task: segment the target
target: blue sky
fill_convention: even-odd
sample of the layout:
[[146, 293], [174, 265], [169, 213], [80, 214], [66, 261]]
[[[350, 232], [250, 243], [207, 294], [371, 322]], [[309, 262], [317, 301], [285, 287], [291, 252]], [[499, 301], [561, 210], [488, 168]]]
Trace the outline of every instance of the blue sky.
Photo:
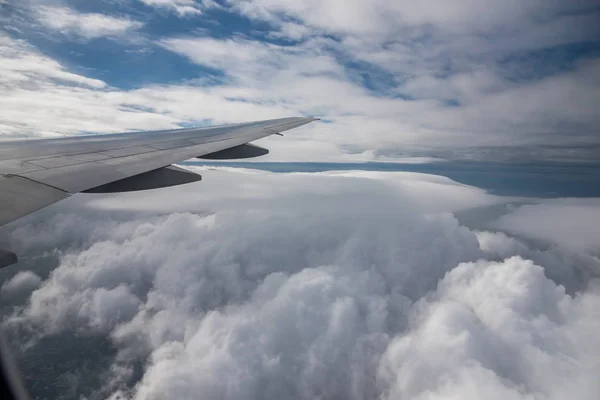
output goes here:
[[266, 0], [222, 1], [165, 0], [27, 1], [2, 0], [2, 63], [0, 132], [8, 137], [172, 128], [197, 124], [223, 123], [297, 115], [319, 116], [325, 120], [285, 140], [266, 139], [264, 143], [273, 149], [271, 160], [322, 161], [418, 160], [428, 156], [450, 157], [465, 153], [472, 157], [499, 148], [537, 149], [535, 154], [556, 158], [556, 148], [569, 148], [570, 159], [592, 159], [598, 155], [600, 117], [596, 111], [600, 98], [600, 6], [597, 1], [487, 1], [421, 2], [376, 0], [326, 1]]

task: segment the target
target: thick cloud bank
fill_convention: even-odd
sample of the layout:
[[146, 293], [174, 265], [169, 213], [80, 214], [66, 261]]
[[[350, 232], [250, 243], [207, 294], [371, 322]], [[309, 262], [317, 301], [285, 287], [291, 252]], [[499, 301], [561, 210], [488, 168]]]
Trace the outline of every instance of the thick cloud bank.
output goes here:
[[390, 398], [448, 399], [453, 398], [532, 399], [536, 398], [559, 399], [567, 398], [594, 399], [600, 392], [600, 385], [595, 377], [600, 371], [598, 360], [600, 341], [595, 333], [600, 327], [600, 287], [597, 281], [583, 294], [572, 297], [566, 295], [563, 287], [557, 285], [545, 277], [543, 268], [519, 257], [514, 257], [498, 263], [483, 261], [461, 264], [448, 273], [438, 286], [437, 291], [415, 305], [412, 310], [410, 328], [406, 334], [394, 339], [388, 348], [381, 364], [380, 374], [388, 385]]
[[[561, 250], [567, 264], [553, 263], [548, 271], [544, 260], [557, 260], [558, 249], [532, 250], [523, 242], [500, 233], [476, 232], [460, 225], [450, 211], [499, 203], [500, 199], [440, 177], [401, 173], [266, 174], [254, 171], [204, 170], [204, 181], [177, 188], [117, 196], [78, 196], [13, 228], [11, 238], [17, 248], [58, 253], [59, 265], [32, 295], [26, 305], [5, 320], [7, 329], [20, 329], [39, 339], [76, 333], [108, 339], [116, 353], [103, 371], [104, 382], [86, 392], [90, 398], [170, 399], [245, 399], [314, 398], [331, 399], [400, 398], [597, 399], [599, 394], [600, 322], [600, 284], [597, 271], [581, 274], [572, 273], [584, 259], [589, 269], [599, 268], [592, 256]], [[41, 284], [29, 275], [13, 278], [7, 286]], [[170, 206], [178, 212], [165, 215]]]
[[600, 256], [600, 201], [596, 199], [557, 199], [543, 204], [529, 205], [521, 207], [514, 212], [499, 219], [494, 225], [499, 228], [527, 236], [539, 238], [555, 243], [559, 243], [576, 250], [589, 252]]

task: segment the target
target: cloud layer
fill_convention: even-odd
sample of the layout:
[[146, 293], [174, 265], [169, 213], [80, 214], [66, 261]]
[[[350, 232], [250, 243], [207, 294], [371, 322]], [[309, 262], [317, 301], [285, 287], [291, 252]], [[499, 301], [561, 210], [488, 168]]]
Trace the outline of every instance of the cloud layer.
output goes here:
[[[599, 10], [593, 0], [571, 2], [549, 1], [518, 2], [466, 1], [441, 6], [436, 2], [332, 1], [251, 0], [236, 2], [146, 0], [139, 2], [97, 5], [93, 10], [47, 4], [37, 8], [28, 3], [12, 6], [19, 18], [6, 19], [6, 35], [2, 40], [3, 65], [19, 64], [21, 59], [39, 59], [41, 64], [54, 63], [53, 69], [76, 76], [86, 87], [54, 81], [50, 70], [22, 79], [13, 66], [3, 80], [15, 91], [5, 92], [2, 135], [74, 134], [82, 131], [113, 132], [131, 129], [154, 129], [209, 122], [222, 123], [294, 115], [322, 116], [326, 122], [307, 127], [282, 144], [270, 139], [265, 142], [277, 146], [279, 160], [360, 161], [397, 158], [434, 152], [450, 157], [458, 147], [471, 158], [480, 153], [475, 149], [482, 146], [520, 148], [521, 158], [557, 156], [556, 151], [540, 151], [540, 147], [571, 149], [557, 154], [573, 160], [598, 148], [598, 60]], [[48, 48], [63, 55], [54, 59], [40, 54]], [[145, 70], [146, 65], [157, 65], [153, 74]], [[165, 81], [163, 70], [169, 71], [172, 78]], [[24, 117], [34, 109], [36, 118]], [[34, 48], [16, 37], [38, 45]], [[144, 73], [133, 73], [131, 69], [143, 69]]]
[[[482, 398], [596, 398], [600, 390], [596, 381], [600, 294], [597, 274], [556, 273], [559, 250], [548, 248], [546, 260], [525, 242], [497, 233], [475, 232], [461, 226], [448, 211], [498, 203], [499, 199], [440, 177], [403, 173], [365, 173], [282, 174], [203, 168], [203, 183], [137, 194], [76, 196], [12, 228], [13, 248], [30, 252], [59, 251], [60, 264], [5, 325], [28, 333], [25, 337], [55, 337], [76, 332], [108, 339], [117, 350], [102, 388], [96, 387], [94, 396], [124, 396], [131, 399], [196, 398], [199, 393], [211, 398]], [[447, 196], [451, 194], [462, 201], [437, 208], [421, 200]], [[18, 274], [5, 287], [37, 286]], [[576, 258], [586, 256], [579, 251], [563, 269], [581, 268]], [[141, 376], [136, 377], [134, 363], [142, 364]], [[179, 212], [166, 214], [168, 203]], [[545, 262], [556, 263], [547, 273]]]

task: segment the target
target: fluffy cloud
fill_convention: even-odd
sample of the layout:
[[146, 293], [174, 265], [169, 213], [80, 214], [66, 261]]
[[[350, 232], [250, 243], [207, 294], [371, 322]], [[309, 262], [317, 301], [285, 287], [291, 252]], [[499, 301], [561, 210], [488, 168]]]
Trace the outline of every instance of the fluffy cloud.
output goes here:
[[[280, 38], [288, 30], [292, 38], [304, 40], [292, 46], [279, 46], [241, 38], [225, 39], [185, 37], [162, 41], [166, 47], [189, 58], [196, 63], [223, 71], [232, 81], [227, 84], [237, 88], [237, 97], [256, 102], [271, 102], [289, 104], [302, 111], [327, 117], [333, 123], [317, 131], [339, 146], [353, 145], [365, 150], [379, 150], [383, 148], [427, 146], [453, 147], [459, 145], [566, 145], [564, 131], [569, 130], [569, 144], [595, 141], [598, 120], [592, 105], [598, 103], [597, 76], [597, 60], [590, 60], [554, 70], [519, 54], [569, 44], [596, 40], [599, 30], [587, 10], [594, 5], [587, 1], [565, 5], [559, 2], [535, 2], [525, 5], [520, 2], [471, 2], [441, 6], [435, 2], [423, 2], [418, 5], [386, 1], [308, 1], [251, 0], [231, 3], [231, 7], [251, 19], [265, 21], [275, 29], [270, 33]], [[362, 66], [355, 69], [348, 64], [362, 62]], [[511, 61], [520, 56], [522, 62]]]
[[[296, 114], [297, 110], [284, 105], [264, 104], [228, 99], [232, 92], [226, 89], [222, 91], [206, 89], [199, 86], [180, 85], [164, 86], [157, 85], [125, 91], [110, 86], [101, 80], [88, 78], [83, 75], [70, 72], [62, 65], [36, 51], [27, 42], [0, 35], [0, 54], [6, 61], [1, 64], [0, 92], [0, 105], [4, 111], [0, 126], [4, 137], [43, 136], [52, 136], [82, 132], [120, 132], [133, 129], [140, 130], [151, 130], [177, 128], [179, 124], [192, 121], [212, 121], [216, 123], [228, 123], [288, 116]], [[206, 105], [199, 109], [199, 104]]]
[[96, 13], [79, 13], [67, 7], [53, 6], [41, 6], [36, 9], [38, 16], [38, 20], [45, 26], [53, 30], [66, 34], [72, 34], [87, 39], [111, 36], [121, 36], [132, 30], [140, 28], [143, 23], [126, 18], [119, 18]]
[[[517, 85], [511, 83], [498, 72], [481, 67], [442, 78], [434, 78], [440, 72], [424, 67], [424, 72], [392, 71], [395, 75], [408, 73], [413, 76], [396, 89], [401, 95], [414, 97], [409, 100], [393, 96], [376, 95], [357, 82], [352, 72], [344, 68], [334, 54], [322, 51], [324, 47], [332, 46], [342, 52], [363, 52], [361, 43], [357, 49], [326, 39], [312, 39], [293, 47], [268, 44], [246, 39], [188, 38], [167, 39], [162, 42], [165, 47], [189, 58], [198, 64], [224, 71], [229, 79], [228, 86], [212, 88], [211, 93], [261, 104], [285, 104], [291, 109], [298, 109], [313, 115], [322, 115], [331, 123], [325, 126], [308, 127], [311, 140], [332, 142], [340, 146], [354, 146], [364, 150], [380, 150], [405, 146], [409, 149], [419, 146], [444, 147], [476, 143], [480, 145], [532, 144], [565, 145], [560, 126], [571, 125], [578, 128], [569, 138], [571, 145], [595, 140], [596, 115], [593, 109], [598, 92], [589, 89], [598, 85], [595, 72], [597, 61], [583, 62], [572, 71]], [[420, 64], [416, 70], [414, 62], [402, 63], [411, 71], [423, 71]], [[448, 100], [457, 101], [461, 107], [448, 107], [443, 103]], [[371, 49], [364, 57], [354, 54], [357, 58], [372, 59]], [[443, 66], [444, 61], [435, 59], [435, 68]], [[399, 54], [393, 50], [387, 54]]]
[[[592, 254], [581, 251], [582, 247], [576, 247], [574, 250], [563, 244], [553, 244], [549, 245], [546, 243], [538, 244], [553, 227], [537, 234], [531, 234], [528, 239], [512, 237], [500, 232], [480, 231], [476, 233], [481, 248], [486, 254], [488, 259], [495, 260], [502, 260], [514, 256], [519, 256], [525, 259], [531, 260], [538, 265], [542, 265], [547, 277], [563, 285], [570, 295], [583, 290], [587, 287], [587, 283], [592, 279], [600, 278], [600, 259]], [[554, 228], [554, 236], [562, 230]], [[585, 207], [578, 212], [585, 212]]]
[[[5, 326], [45, 338], [76, 331], [109, 339], [119, 351], [114, 355], [111, 380], [95, 393], [138, 399], [193, 398], [199, 393], [218, 398], [366, 398], [407, 396], [425, 398], [505, 395], [514, 398], [558, 398], [571, 395], [591, 399], [598, 394], [594, 365], [600, 351], [597, 335], [599, 291], [594, 276], [583, 276], [567, 293], [562, 284], [572, 285], [572, 275], [545, 276], [545, 268], [523, 258], [536, 252], [504, 235], [474, 232], [459, 225], [448, 211], [493, 204], [501, 200], [443, 178], [419, 174], [348, 172], [312, 174], [272, 174], [249, 170], [199, 168], [205, 177], [201, 183], [137, 194], [75, 196], [14, 226], [10, 234], [14, 250], [32, 252], [57, 249], [61, 262], [39, 289], [33, 292], [26, 307], [5, 321]], [[460, 201], [435, 207], [423, 199], [460, 197]], [[141, 379], [136, 380], [132, 364], [140, 363]]]
[[522, 206], [492, 223], [492, 226], [512, 233], [543, 240], [570, 248], [580, 252], [586, 252], [596, 255], [600, 255], [600, 202], [596, 199], [556, 199], [539, 204]]
[[414, 307], [410, 327], [407, 334], [395, 339], [389, 346], [381, 364], [380, 378], [390, 385], [387, 393], [390, 399], [407, 397], [421, 399], [462, 398], [558, 399], [573, 396], [592, 400], [598, 395], [600, 388], [594, 376], [598, 373], [597, 358], [600, 351], [600, 342], [593, 333], [600, 325], [597, 309], [600, 301], [600, 287], [597, 280], [584, 294], [573, 297], [565, 295], [564, 288], [547, 279], [542, 268], [515, 256], [500, 263], [481, 262], [461, 264], [448, 273], [438, 286], [437, 291]]
[[3, 283], [0, 289], [0, 293], [4, 296], [10, 297], [16, 294], [21, 294], [25, 293], [30, 292], [39, 287], [42, 282], [42, 280], [39, 276], [34, 273], [30, 271], [20, 271], [14, 276], [9, 280]]

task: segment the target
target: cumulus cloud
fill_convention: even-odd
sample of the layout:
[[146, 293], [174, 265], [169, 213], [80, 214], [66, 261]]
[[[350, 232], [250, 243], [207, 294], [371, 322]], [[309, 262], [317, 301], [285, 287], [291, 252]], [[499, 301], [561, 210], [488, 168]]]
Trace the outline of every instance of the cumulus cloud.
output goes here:
[[[546, 276], [564, 286], [570, 295], [586, 289], [589, 280], [600, 278], [600, 259], [589, 252], [582, 252], [580, 246], [574, 249], [558, 244], [535, 244], [543, 240], [543, 235], [531, 235], [527, 238], [515, 238], [501, 232], [477, 231], [476, 233], [481, 249], [487, 254], [487, 258], [493, 260], [501, 260], [515, 256], [519, 256], [525, 259], [531, 260], [538, 265], [543, 265]], [[556, 230], [553, 235], [558, 235]], [[547, 229], [542, 233], [548, 233]]]
[[[96, 393], [136, 399], [193, 398], [199, 393], [216, 398], [428, 398], [502, 396], [513, 398], [558, 398], [569, 396], [594, 399], [598, 392], [595, 361], [600, 354], [597, 336], [600, 287], [595, 276], [583, 276], [575, 288], [569, 274], [547, 276], [543, 256], [538, 265], [524, 258], [536, 252], [521, 242], [511, 243], [506, 235], [476, 232], [460, 225], [449, 211], [495, 203], [501, 200], [443, 178], [419, 174], [336, 172], [316, 174], [272, 174], [249, 170], [201, 168], [204, 178], [201, 183], [137, 194], [76, 196], [28, 218], [10, 233], [15, 250], [42, 251], [57, 248], [61, 263], [30, 297], [27, 306], [4, 322], [7, 328], [31, 328], [33, 336], [61, 335], [74, 331], [108, 338], [118, 351], [113, 361], [114, 378]], [[422, 200], [447, 196], [463, 199], [442, 209]], [[141, 364], [141, 378], [133, 380], [133, 362]]]
[[597, 358], [600, 351], [600, 342], [593, 337], [593, 331], [599, 327], [597, 307], [600, 300], [600, 287], [597, 280], [585, 293], [572, 297], [565, 295], [564, 288], [547, 279], [542, 268], [517, 256], [498, 263], [482, 262], [461, 264], [448, 273], [438, 286], [437, 291], [414, 306], [408, 333], [392, 341], [384, 354], [379, 377], [388, 384], [387, 395], [391, 398], [411, 397], [421, 399], [460, 398], [529, 399], [533, 398], [556, 399], [573, 396], [588, 399], [596, 398], [600, 389], [597, 380], [593, 378], [598, 371]]

